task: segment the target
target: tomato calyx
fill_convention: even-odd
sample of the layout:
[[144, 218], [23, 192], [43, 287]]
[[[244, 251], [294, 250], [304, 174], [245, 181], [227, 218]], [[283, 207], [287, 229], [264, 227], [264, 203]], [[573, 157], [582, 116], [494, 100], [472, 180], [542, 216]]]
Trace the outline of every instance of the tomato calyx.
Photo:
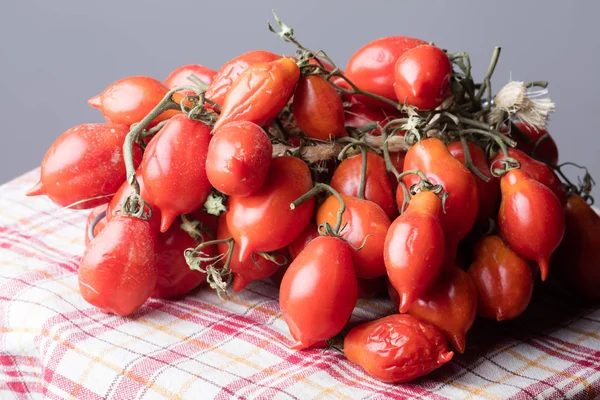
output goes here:
[[[442, 185], [432, 183], [422, 171], [416, 169], [404, 171], [404, 172], [397, 175], [398, 184], [402, 188], [403, 194], [403, 203], [401, 209], [401, 214], [403, 214], [410, 202], [411, 196], [413, 196], [419, 192], [428, 191], [440, 196], [442, 203], [442, 209], [445, 213], [445, 202], [449, 195], [444, 189]], [[406, 185], [403, 181], [402, 178], [409, 175], [416, 175], [421, 179], [418, 184], [414, 184], [408, 189]]]
[[227, 197], [223, 193], [213, 190], [209, 195], [203, 206], [207, 213], [211, 215], [218, 216], [227, 211], [227, 206], [226, 208], [227, 201]]
[[[199, 271], [207, 275], [207, 282], [211, 288], [216, 291], [217, 295], [221, 298], [227, 298], [227, 290], [233, 279], [233, 275], [229, 267], [235, 244], [235, 240], [231, 237], [226, 239], [220, 239], [203, 242], [194, 248], [185, 249], [184, 256], [190, 269]], [[228, 244], [228, 249], [226, 253], [213, 256], [208, 255], [203, 249], [210, 246], [220, 245], [218, 244]], [[219, 268], [219, 263], [223, 261], [223, 266]], [[204, 268], [200, 265], [205, 264]]]
[[336, 197], [340, 204], [339, 208], [336, 215], [337, 220], [335, 226], [333, 227], [328, 223], [324, 223], [318, 227], [319, 234], [323, 236], [331, 236], [340, 238], [340, 231], [342, 228], [342, 216], [346, 209], [345, 203], [341, 195], [329, 185], [322, 183], [316, 183], [313, 188], [290, 204], [290, 209], [293, 210], [306, 201], [320, 193], [327, 191]]

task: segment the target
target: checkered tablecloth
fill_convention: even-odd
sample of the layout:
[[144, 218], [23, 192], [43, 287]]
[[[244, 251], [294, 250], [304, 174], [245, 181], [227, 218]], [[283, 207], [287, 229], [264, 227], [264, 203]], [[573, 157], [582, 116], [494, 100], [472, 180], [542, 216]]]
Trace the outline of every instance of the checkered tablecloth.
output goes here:
[[[23, 192], [35, 183], [38, 173], [34, 171], [0, 187], [0, 399], [44, 398], [59, 399], [213, 399], [297, 399], [490, 398], [575, 398], [588, 399], [600, 396], [600, 309], [583, 308], [543, 288], [526, 314], [518, 320], [502, 324], [478, 323], [468, 337], [466, 353], [426, 378], [404, 385], [387, 385], [370, 378], [336, 351], [315, 350], [296, 352], [287, 349], [291, 341], [279, 311], [277, 289], [269, 282], [257, 282], [228, 301], [221, 300], [208, 290], [201, 290], [183, 300], [173, 301], [151, 300], [130, 319], [106, 315], [85, 302], [79, 295], [76, 272], [82, 251], [86, 212], [60, 209], [44, 198], [25, 198]], [[355, 321], [385, 315], [391, 308], [389, 301], [360, 301], [353, 317]]]

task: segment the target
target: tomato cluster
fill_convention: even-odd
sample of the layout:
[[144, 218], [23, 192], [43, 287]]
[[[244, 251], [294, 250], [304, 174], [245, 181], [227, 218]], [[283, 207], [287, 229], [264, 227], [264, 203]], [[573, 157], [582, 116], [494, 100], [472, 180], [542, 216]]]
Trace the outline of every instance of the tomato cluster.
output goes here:
[[[558, 150], [545, 129], [511, 121], [527, 110], [497, 108], [489, 95], [494, 62], [482, 84], [474, 84], [466, 53], [449, 53], [422, 40], [399, 36], [377, 39], [355, 52], [343, 73], [324, 52], [313, 52], [300, 45], [290, 29], [279, 20], [281, 38], [299, 47], [298, 59], [257, 50], [238, 56], [215, 71], [200, 65], [185, 65], [174, 70], [163, 83], [149, 77], [127, 77], [114, 83], [88, 102], [102, 111], [107, 123], [81, 125], [68, 130], [51, 146], [42, 163], [40, 182], [27, 195], [45, 195], [62, 207], [90, 209], [85, 249], [78, 273], [82, 298], [105, 312], [126, 316], [133, 314], [150, 298], [181, 298], [205, 283], [221, 295], [242, 290], [252, 282], [269, 278], [279, 287], [281, 312], [297, 350], [343, 343], [346, 357], [383, 382], [406, 382], [429, 373], [453, 359], [448, 343], [460, 354], [467, 348], [467, 335], [477, 316], [500, 321], [518, 318], [529, 305], [537, 280], [556, 279], [572, 292], [592, 301], [600, 301], [600, 218], [588, 204], [593, 180], [587, 175], [579, 186], [569, 182], [557, 165]], [[396, 305], [397, 313], [352, 327], [349, 323], [359, 297], [365, 298], [388, 295]]]

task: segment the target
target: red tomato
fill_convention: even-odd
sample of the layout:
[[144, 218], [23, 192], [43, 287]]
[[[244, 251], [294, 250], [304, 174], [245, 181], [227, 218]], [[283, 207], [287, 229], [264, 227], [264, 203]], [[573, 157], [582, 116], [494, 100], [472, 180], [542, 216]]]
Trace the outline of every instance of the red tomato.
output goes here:
[[529, 264], [504, 244], [498, 236], [486, 236], [478, 242], [475, 248], [474, 261], [467, 271], [475, 286], [478, 297], [478, 314], [484, 318], [495, 319], [499, 321], [514, 319], [523, 313], [529, 304], [532, 296], [534, 285], [533, 275]]
[[311, 241], [292, 263], [288, 269], [281, 284], [280, 293], [280, 306], [283, 318], [287, 324], [292, 336], [296, 341], [290, 348], [299, 350], [313, 346], [322, 346], [326, 340], [334, 336], [340, 332], [349, 319], [357, 301], [357, 282], [352, 261], [351, 250], [348, 245], [338, 238], [321, 236]]
[[267, 135], [261, 127], [251, 122], [244, 121], [230, 123], [223, 126], [216, 132], [209, 145], [206, 163], [206, 173], [211, 184], [214, 188], [227, 195], [246, 196], [258, 190], [263, 184], [269, 168], [272, 156], [272, 145]]
[[[100, 94], [88, 100], [89, 105], [100, 110], [107, 121], [118, 124], [123, 124], [129, 126], [140, 121], [157, 106], [167, 93], [169, 89], [156, 79], [145, 76], [135, 76], [122, 79], [110, 85]], [[160, 114], [156, 119], [152, 121], [151, 125], [168, 119], [181, 111], [175, 110], [169, 110]]]
[[[342, 228], [339, 235], [356, 249], [363, 247], [359, 250], [352, 250], [352, 257], [357, 277], [368, 279], [373, 279], [385, 275], [386, 270], [383, 258], [383, 249], [387, 231], [390, 226], [390, 221], [383, 210], [373, 202], [341, 194], [346, 206], [345, 211], [342, 216]], [[317, 225], [328, 223], [333, 227], [336, 223], [340, 203], [336, 197], [332, 195], [320, 206], [317, 212]]]
[[[516, 122], [515, 124], [519, 132], [512, 132], [512, 137], [517, 143], [517, 147], [527, 154], [537, 159], [549, 164], [556, 165], [558, 164], [558, 149], [556, 143], [546, 130], [541, 129], [537, 129], [531, 126], [521, 122]], [[536, 148], [536, 142], [537, 144], [545, 134], [549, 136], [539, 143]]]
[[395, 314], [381, 319], [364, 323], [352, 329], [344, 339], [344, 352], [349, 361], [359, 365], [371, 376], [383, 382], [390, 383], [405, 383], [428, 374], [451, 360], [454, 353], [448, 350], [446, 341], [441, 333], [431, 325], [424, 323], [409, 315]]
[[[478, 220], [480, 223], [487, 222], [490, 218], [494, 218], [497, 214], [500, 202], [500, 190], [499, 181], [491, 173], [489, 164], [484, 150], [474, 143], [468, 142], [468, 147], [474, 167], [478, 169], [483, 175], [490, 179], [488, 182], [473, 174], [477, 185], [479, 200], [479, 205]], [[466, 166], [466, 159], [463, 147], [461, 142], [455, 142], [448, 145], [448, 149], [452, 156]]]
[[255, 50], [243, 54], [235, 58], [224, 64], [214, 76], [211, 84], [206, 92], [206, 97], [218, 104], [222, 105], [226, 95], [229, 90], [238, 77], [247, 69], [251, 66], [261, 63], [270, 62], [282, 57], [267, 51]]
[[[123, 155], [123, 145], [129, 129], [126, 125], [112, 124], [83, 124], [70, 129], [64, 133], [55, 141], [47, 152], [42, 162], [39, 183], [25, 194], [29, 196], [46, 195], [59, 206], [77, 209], [88, 209], [108, 202], [120, 186], [126, 179], [126, 171]], [[142, 156], [141, 147], [134, 145], [133, 157], [135, 166], [140, 163]]]
[[356, 128], [361, 128], [366, 125], [372, 123], [377, 123], [377, 127], [368, 132], [373, 135], [380, 136], [381, 134], [381, 129], [389, 122], [394, 119], [401, 118], [402, 114], [396, 110], [377, 107], [371, 107], [360, 104], [354, 104], [345, 110], [345, 126], [348, 126]]
[[524, 258], [539, 263], [542, 281], [546, 279], [549, 267], [548, 263], [551, 256], [562, 240], [565, 229], [565, 219], [562, 207], [555, 195], [547, 187], [531, 178], [527, 173], [519, 170], [511, 170], [501, 178], [501, 186], [502, 200], [498, 217], [498, 224], [499, 230], [506, 243], [518, 254]]
[[386, 275], [378, 278], [372, 279], [363, 279], [359, 278], [357, 279], [358, 289], [358, 297], [363, 299], [367, 299], [375, 297], [383, 293], [385, 293], [388, 280]]
[[[187, 78], [192, 74], [196, 76], [208, 85], [211, 84], [216, 71], [198, 64], [188, 64], [180, 67], [171, 72], [164, 82], [164, 84], [169, 90], [179, 86], [190, 85], [195, 86], [195, 84]], [[182, 90], [181, 94], [195, 94], [194, 90]]]
[[148, 222], [137, 218], [119, 215], [111, 220], [95, 239], [91, 241], [82, 258], [78, 272], [80, 293], [86, 301], [107, 313], [112, 313], [122, 316], [130, 315], [142, 306], [149, 297], [156, 283], [157, 278], [156, 259], [156, 235]]
[[436, 283], [428, 292], [415, 301], [408, 312], [411, 315], [438, 328], [452, 345], [460, 354], [464, 354], [466, 343], [466, 333], [472, 326], [476, 317], [477, 309], [477, 293], [474, 285], [468, 274], [459, 268], [454, 267], [450, 269], [443, 271]]
[[[367, 172], [365, 188], [365, 199], [373, 202], [380, 206], [386, 213], [390, 219], [395, 218], [398, 214], [391, 185], [388, 177], [383, 158], [374, 153], [370, 152], [367, 155]], [[360, 184], [362, 169], [362, 155], [360, 154], [344, 159], [335, 170], [330, 185], [340, 193], [355, 197], [359, 195]]]
[[[508, 148], [508, 155], [521, 163], [520, 169], [528, 174], [535, 180], [546, 186], [552, 191], [563, 206], [565, 206], [567, 202], [567, 197], [565, 188], [559, 177], [557, 175], [548, 165], [540, 161], [535, 160], [523, 152], [513, 148]], [[502, 160], [505, 158], [503, 153], [500, 153], [494, 158], [493, 163], [498, 160]]]
[[271, 62], [253, 65], [243, 72], [233, 84], [224, 99], [220, 116], [214, 127], [215, 133], [222, 126], [230, 122], [239, 121], [249, 121], [261, 126], [265, 125], [275, 118], [286, 105], [300, 76], [300, 70], [296, 63], [288, 58], [281, 58]]
[[298, 255], [308, 244], [312, 240], [319, 236], [318, 229], [315, 224], [309, 223], [304, 231], [288, 246], [288, 250], [290, 254], [292, 260], [294, 260]]
[[304, 230], [310, 221], [314, 210], [314, 199], [310, 199], [299, 206], [294, 210], [290, 210], [290, 204], [312, 188], [312, 181], [310, 172], [306, 164], [300, 159], [289, 156], [273, 158], [264, 186], [251, 195], [242, 197], [236, 196], [229, 196], [227, 219], [227, 226], [236, 242], [240, 247], [240, 262], [248, 259], [252, 252], [268, 252], [278, 250], [292, 243]]
[[212, 189], [208, 180], [205, 166], [209, 143], [211, 139], [210, 128], [201, 122], [192, 120], [182, 114], [172, 118], [149, 143], [146, 149], [141, 166], [142, 175], [148, 194], [148, 200], [150, 204], [155, 204], [161, 211], [161, 232], [166, 232], [177, 216], [191, 212], [201, 207]]
[[[393, 165], [399, 173], [402, 173], [404, 169], [404, 163], [406, 155], [406, 152], [390, 152], [389, 154]], [[395, 180], [395, 179], [392, 174], [390, 174], [391, 178]]]
[[[106, 226], [107, 222], [106, 214], [107, 206], [106, 204], [102, 204], [92, 209], [86, 220], [85, 237], [85, 241], [86, 247], [90, 241], [98, 235], [101, 230]], [[97, 217], [104, 212], [105, 216], [98, 220], [95, 225], [92, 232], [92, 237], [90, 237], [89, 230], [91, 225], [97, 218]]]
[[[126, 199], [133, 193], [133, 189], [126, 180], [117, 191], [107, 206], [107, 221], [110, 221], [121, 209]], [[160, 225], [161, 217], [160, 210], [154, 205], [148, 203], [148, 195], [141, 172], [138, 170], [136, 173], [136, 177], [140, 190], [140, 194], [142, 198], [152, 209], [152, 215], [149, 221], [151, 225], [157, 233], [160, 229]]]
[[553, 260], [554, 270], [560, 283], [576, 295], [593, 302], [600, 302], [600, 217], [579, 195], [569, 197], [566, 209], [566, 225], [565, 236]]
[[400, 56], [395, 64], [394, 71], [394, 88], [397, 99], [400, 103], [410, 105], [422, 110], [430, 110], [436, 108], [450, 95], [449, 86], [452, 73], [452, 65], [447, 55], [437, 47], [429, 45], [422, 45], [409, 50]]
[[[446, 252], [445, 263], [448, 267], [455, 260], [458, 244], [472, 228], [478, 215], [478, 190], [475, 178], [463, 164], [452, 156], [443, 142], [435, 138], [428, 138], [412, 146], [406, 155], [404, 166], [405, 171], [417, 169], [423, 172], [431, 183], [440, 184], [449, 195], [445, 203], [445, 211], [440, 217], [445, 236]], [[402, 178], [408, 188], [420, 182], [420, 178], [414, 174]], [[403, 200], [402, 190], [399, 186], [396, 196], [400, 208]]]
[[[394, 69], [397, 59], [408, 50], [428, 43], [419, 39], [402, 36], [391, 36], [377, 39], [364, 46], [355, 53], [350, 59], [347, 65], [345, 75], [349, 79], [362, 90], [382, 96], [395, 101], [396, 99], [394, 88]], [[360, 96], [360, 101], [366, 104], [377, 104], [381, 106], [389, 108], [389, 106], [383, 103], [364, 96]]]
[[330, 85], [323, 77], [315, 75], [308, 75], [300, 79], [294, 93], [294, 97], [292, 109], [295, 121], [300, 129], [309, 137], [320, 140], [329, 140], [333, 138], [347, 136], [344, 123], [344, 110], [341, 97], [333, 86]]
[[386, 236], [383, 253], [388, 276], [391, 283], [400, 295], [399, 311], [403, 313], [407, 312], [415, 300], [428, 291], [434, 284], [442, 268], [444, 256], [445, 241], [440, 219], [442, 211], [442, 202], [433, 192], [420, 192], [413, 197], [407, 210], [392, 223]]

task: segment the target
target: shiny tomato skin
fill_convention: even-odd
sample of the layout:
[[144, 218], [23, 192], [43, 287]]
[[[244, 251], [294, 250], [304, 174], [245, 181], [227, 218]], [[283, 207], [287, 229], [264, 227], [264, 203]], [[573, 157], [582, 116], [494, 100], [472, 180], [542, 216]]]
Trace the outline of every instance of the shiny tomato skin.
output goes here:
[[384, 247], [384, 259], [389, 280], [400, 296], [399, 309], [401, 313], [407, 312], [415, 300], [428, 291], [434, 284], [442, 268], [444, 259], [445, 240], [440, 220], [442, 209], [441, 200], [431, 192], [420, 192], [413, 197], [406, 211], [391, 224], [386, 237]]
[[181, 114], [172, 118], [150, 142], [147, 147], [141, 165], [142, 175], [148, 195], [148, 202], [158, 207], [161, 212], [161, 232], [166, 232], [177, 216], [191, 212], [201, 207], [204, 203], [212, 188], [206, 174], [205, 166], [209, 144], [211, 139], [210, 128], [201, 122], [191, 120], [185, 115]]
[[467, 271], [475, 286], [478, 297], [478, 315], [484, 318], [493, 319], [498, 321], [514, 319], [523, 313], [529, 304], [533, 293], [534, 283], [533, 275], [529, 264], [508, 247], [498, 236], [486, 236], [476, 244], [474, 252], [474, 261]]
[[[428, 43], [422, 40], [403, 36], [391, 36], [377, 39], [367, 44], [353, 54], [348, 63], [345, 70], [345, 75], [349, 79], [362, 90], [376, 94], [395, 101], [396, 99], [394, 88], [394, 68], [398, 58], [408, 50]], [[360, 96], [358, 101], [371, 105], [378, 105], [388, 108], [391, 106], [365, 96]]]
[[[84, 240], [86, 247], [92, 239], [88, 233], [90, 225], [99, 215], [106, 212], [107, 208], [107, 204], [102, 204], [92, 209], [86, 220], [86, 224]], [[93, 230], [93, 237], [97, 236], [101, 230], [103, 230], [107, 223], [108, 222], [106, 216], [98, 221], [95, 226]]]
[[477, 312], [477, 294], [476, 289], [469, 275], [458, 267], [453, 267], [444, 270], [435, 284], [427, 293], [419, 297], [413, 304], [408, 312], [411, 315], [438, 328], [452, 345], [460, 354], [464, 353], [466, 345], [466, 333], [473, 325]]
[[245, 121], [239, 121], [223, 125], [219, 130], [215, 132], [209, 146], [206, 162], [206, 172], [209, 181], [214, 188], [227, 195], [246, 196], [251, 194], [258, 190], [263, 184], [269, 168], [272, 156], [272, 145], [267, 135], [261, 127], [251, 122]]
[[280, 293], [280, 306], [283, 318], [289, 327], [291, 335], [296, 341], [290, 348], [299, 350], [310, 347], [323, 345], [326, 340], [334, 336], [340, 332], [349, 319], [357, 301], [357, 282], [352, 261], [351, 250], [348, 245], [338, 238], [321, 236], [311, 241], [292, 263], [286, 272], [281, 284]]
[[359, 365], [371, 376], [385, 383], [403, 383], [408, 382], [428, 374], [451, 360], [454, 353], [449, 351], [444, 336], [434, 327], [406, 314], [395, 314], [377, 320], [364, 323], [353, 328], [344, 339], [344, 353], [349, 361]]
[[286, 105], [300, 77], [300, 70], [296, 63], [290, 58], [282, 58], [266, 63], [253, 65], [240, 74], [227, 93], [223, 102], [221, 113], [214, 127], [215, 133], [222, 126], [228, 123], [236, 121], [249, 121], [261, 126], [265, 125], [275, 118]]
[[91, 241], [82, 258], [78, 272], [80, 293], [85, 300], [105, 312], [125, 316], [130, 315], [140, 308], [149, 297], [156, 283], [157, 278], [156, 259], [156, 235], [148, 222], [137, 218], [119, 215], [111, 220], [95, 239]]
[[[463, 164], [452, 156], [443, 142], [436, 138], [430, 138], [421, 141], [410, 148], [406, 155], [404, 165], [404, 171], [416, 169], [422, 171], [431, 183], [440, 184], [449, 195], [445, 203], [445, 212], [440, 215], [440, 220], [444, 229], [446, 249], [445, 265], [449, 266], [455, 260], [458, 244], [471, 230], [477, 218], [479, 206], [479, 195], [475, 178]], [[402, 179], [408, 188], [420, 182], [420, 178], [415, 175], [408, 175]], [[402, 189], [398, 187], [396, 198], [399, 208], [403, 205]]]
[[[195, 86], [195, 84], [187, 78], [192, 74], [196, 76], [209, 86], [211, 84], [216, 71], [198, 64], [188, 64], [179, 67], [172, 71], [165, 80], [164, 84], [169, 90], [179, 86]], [[181, 93], [186, 94], [195, 94], [194, 90], [182, 90]]]
[[450, 95], [449, 90], [450, 79], [452, 74], [452, 65], [447, 55], [437, 47], [429, 45], [422, 45], [407, 51], [400, 56], [394, 66], [394, 88], [396, 97], [399, 102], [423, 110], [431, 110], [438, 106]]
[[319, 236], [318, 228], [314, 223], [309, 223], [304, 231], [288, 246], [288, 250], [292, 260], [296, 258], [301, 251], [305, 248], [308, 243]]
[[[383, 158], [374, 153], [370, 152], [367, 155], [367, 171], [365, 189], [365, 199], [373, 202], [380, 206], [386, 213], [390, 219], [395, 218], [398, 214], [390, 181], [388, 177]], [[355, 197], [359, 195], [360, 184], [362, 169], [362, 154], [357, 154], [343, 160], [335, 170], [331, 180], [330, 185], [340, 193]]]
[[[339, 235], [357, 250], [351, 252], [357, 278], [372, 279], [386, 275], [386, 270], [383, 258], [383, 251], [386, 234], [390, 225], [390, 220], [382, 209], [373, 202], [342, 194], [340, 194], [346, 206], [345, 211], [342, 216], [342, 228]], [[332, 195], [318, 208], [316, 220], [318, 225], [328, 223], [333, 227], [336, 223], [338, 210], [341, 204], [336, 197]]]
[[565, 229], [565, 218], [563, 209], [559, 201], [549, 188], [535, 180], [522, 170], [511, 170], [501, 178], [501, 187], [502, 199], [498, 216], [498, 225], [499, 231], [504, 240], [517, 254], [526, 259], [538, 263], [542, 280], [546, 279], [549, 268], [549, 261], [552, 254], [559, 245], [563, 237]]
[[210, 85], [206, 92], [206, 97], [218, 104], [222, 105], [227, 93], [240, 74], [253, 65], [261, 63], [270, 62], [279, 59], [281, 56], [267, 51], [259, 50], [250, 51], [238, 56], [224, 64], [216, 73], [213, 77]]
[[[123, 153], [123, 144], [129, 130], [127, 126], [119, 124], [84, 124], [72, 128], [63, 133], [52, 145], [47, 152], [41, 164], [40, 180], [36, 186], [26, 193], [27, 196], [47, 195], [57, 205], [74, 209], [88, 209], [108, 202], [120, 186], [126, 179], [126, 172]], [[134, 165], [139, 165], [142, 155], [141, 147], [134, 143], [133, 150]]]
[[[517, 143], [517, 148], [536, 159], [552, 165], [557, 165], [559, 156], [558, 149], [556, 143], [546, 130], [535, 128], [522, 122], [516, 122], [515, 125], [519, 132], [512, 132], [511, 136]], [[545, 135], [549, 136], [545, 139], [536, 147], [536, 143]]]
[[273, 159], [264, 184], [259, 190], [251, 195], [242, 197], [230, 195], [228, 203], [227, 225], [240, 249], [239, 261], [244, 261], [248, 259], [252, 252], [268, 252], [278, 250], [292, 243], [304, 230], [310, 221], [314, 210], [314, 197], [308, 200], [294, 209], [290, 210], [290, 204], [312, 188], [312, 180], [310, 172], [306, 164], [300, 159], [289, 156], [282, 156]]
[[[129, 126], [140, 121], [157, 106], [167, 93], [169, 89], [159, 81], [153, 78], [145, 76], [134, 76], [119, 80], [110, 85], [100, 94], [88, 100], [89, 105], [100, 110], [107, 121], [112, 123], [123, 124]], [[157, 118], [152, 121], [151, 125], [154, 125], [173, 116], [181, 112], [177, 110], [169, 110], [160, 114]]]
[[401, 118], [402, 114], [396, 110], [377, 107], [371, 107], [361, 104], [354, 104], [344, 110], [345, 120], [345, 126], [349, 127], [360, 128], [371, 123], [377, 123], [377, 127], [370, 131], [369, 133], [376, 136], [381, 136], [381, 129], [389, 122], [394, 119]]
[[569, 197], [566, 209], [566, 226], [564, 238], [553, 259], [553, 266], [556, 277], [562, 286], [583, 299], [593, 302], [600, 302], [600, 216], [588, 205], [584, 199], [577, 195]]
[[300, 79], [294, 93], [294, 97], [292, 110], [295, 121], [300, 129], [309, 137], [316, 139], [325, 141], [339, 137], [347, 136], [344, 123], [344, 110], [341, 97], [332, 85], [330, 85], [325, 78], [315, 75], [308, 75]]

